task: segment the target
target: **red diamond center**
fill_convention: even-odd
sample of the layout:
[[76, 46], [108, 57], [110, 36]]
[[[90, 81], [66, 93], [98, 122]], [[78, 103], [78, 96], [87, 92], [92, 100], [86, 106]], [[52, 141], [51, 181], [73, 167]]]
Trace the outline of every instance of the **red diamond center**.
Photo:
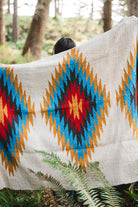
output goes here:
[[76, 87], [76, 83], [74, 82], [75, 83], [71, 83], [71, 91], [69, 88], [67, 89], [68, 93], [68, 98], [65, 94], [64, 97], [64, 99], [65, 105], [62, 101], [62, 112], [63, 114], [66, 113], [67, 120], [68, 122], [70, 117], [71, 121], [71, 127], [75, 126], [75, 130], [77, 133], [77, 129], [80, 133], [81, 131], [81, 125], [84, 126], [83, 121], [83, 119], [86, 119], [86, 107], [89, 112], [89, 98], [86, 99], [84, 94], [84, 90], [81, 94], [80, 87], [79, 85], [77, 89]]

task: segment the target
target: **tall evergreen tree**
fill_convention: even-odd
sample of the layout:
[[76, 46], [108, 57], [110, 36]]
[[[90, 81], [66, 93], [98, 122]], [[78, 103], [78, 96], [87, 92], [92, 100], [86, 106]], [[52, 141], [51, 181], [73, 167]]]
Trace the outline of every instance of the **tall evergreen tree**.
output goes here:
[[16, 42], [18, 39], [18, 19], [17, 8], [17, 4], [18, 0], [14, 0], [14, 7], [13, 20], [13, 33], [12, 34], [13, 42]]
[[56, 19], [59, 15], [62, 16], [63, 4], [63, 0], [54, 0], [55, 8], [55, 17]]
[[35, 13], [32, 20], [30, 28], [28, 34], [25, 44], [23, 48], [22, 55], [25, 55], [28, 51], [30, 48], [31, 53], [39, 59], [41, 54], [43, 40], [45, 29], [46, 24], [48, 19], [49, 12], [49, 8], [50, 2], [52, 0], [38, 0], [36, 7]]
[[7, 4], [8, 2], [8, 9], [7, 10], [8, 14], [12, 13], [10, 11], [10, 0], [8, 0]]
[[111, 29], [112, 27], [112, 0], [104, 0], [103, 13], [103, 20], [104, 24], [103, 25], [104, 32], [105, 32]]
[[4, 0], [0, 0], [0, 45], [3, 45], [5, 42], [5, 28], [4, 19], [3, 8]]
[[127, 0], [128, 10], [128, 16], [136, 15], [134, 16], [138, 17], [138, 0]]
[[90, 23], [93, 18], [93, 0], [91, 0], [91, 8], [89, 16], [87, 21], [86, 28], [86, 32], [88, 32], [90, 27]]

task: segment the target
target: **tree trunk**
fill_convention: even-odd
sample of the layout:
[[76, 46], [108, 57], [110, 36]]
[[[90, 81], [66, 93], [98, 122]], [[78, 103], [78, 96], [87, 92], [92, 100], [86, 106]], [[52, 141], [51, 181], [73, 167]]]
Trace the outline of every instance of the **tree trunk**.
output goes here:
[[91, 9], [90, 14], [87, 21], [86, 28], [86, 32], [88, 32], [90, 27], [90, 23], [93, 18], [93, 0], [91, 0]]
[[57, 18], [57, 0], [55, 0], [55, 18]]
[[13, 42], [17, 42], [18, 38], [18, 21], [17, 8], [17, 1], [19, 0], [14, 0], [14, 8], [13, 21], [13, 33], [12, 34]]
[[127, 0], [128, 10], [128, 16], [136, 15], [134, 16], [138, 17], [138, 0]]
[[8, 0], [8, 11], [7, 9], [8, 14], [12, 13], [10, 11], [10, 0]]
[[91, 10], [89, 18], [91, 21], [93, 18], [93, 0], [91, 2]]
[[59, 0], [55, 0], [55, 18], [57, 18], [60, 14], [60, 1]]
[[60, 14], [62, 17], [63, 7], [63, 0], [61, 0], [61, 9]]
[[42, 46], [45, 29], [45, 28], [47, 21], [49, 13], [49, 10], [50, 0], [38, 0], [38, 2], [36, 8], [35, 13], [32, 20], [30, 28], [28, 34], [25, 44], [23, 48], [22, 55], [25, 55], [28, 51], [29, 50], [31, 51], [32, 55], [36, 56], [39, 59], [41, 55]]
[[112, 27], [112, 0], [107, 0], [104, 2], [103, 13], [104, 13], [103, 16], [104, 25], [103, 26], [104, 32], [105, 32], [111, 29]]
[[4, 0], [0, 0], [0, 45], [3, 45], [5, 42], [5, 30], [4, 17], [3, 8]]

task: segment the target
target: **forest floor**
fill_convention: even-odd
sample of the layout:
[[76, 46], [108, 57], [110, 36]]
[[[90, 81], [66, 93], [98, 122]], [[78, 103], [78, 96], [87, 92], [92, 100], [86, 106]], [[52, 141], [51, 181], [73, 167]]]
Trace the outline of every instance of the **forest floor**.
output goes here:
[[[67, 207], [67, 204], [62, 202], [62, 198], [59, 202], [55, 194], [55, 192], [48, 188], [46, 189], [44, 189], [36, 191], [30, 191], [24, 190], [26, 191], [20, 190], [14, 190], [6, 189], [0, 190], [0, 207], [26, 207], [24, 206], [33, 207]], [[128, 184], [120, 185], [115, 187], [118, 192], [120, 193], [120, 197], [124, 199], [124, 203], [121, 204], [120, 207], [138, 207], [138, 202], [137, 202], [132, 198], [132, 194], [136, 193], [137, 191], [138, 193], [138, 183], [134, 183], [133, 186], [133, 192], [130, 193], [130, 187], [133, 184]], [[75, 191], [73, 197], [76, 203], [79, 204], [80, 207], [87, 207], [87, 205], [83, 205], [82, 203], [78, 202], [77, 196], [78, 198], [78, 196], [76, 192]], [[131, 195], [128, 195], [125, 191], [129, 192], [130, 194]]]
[[[133, 196], [132, 197], [133, 192], [130, 192], [130, 189], [129, 189], [132, 184], [123, 184], [125, 185], [121, 185], [117, 186], [117, 191], [120, 192], [121, 196], [125, 201], [123, 205], [122, 203], [122, 207], [134, 207], [138, 206], [138, 202], [137, 202], [132, 198]], [[138, 196], [138, 182], [134, 184], [134, 189], [133, 189], [136, 194], [136, 191]], [[125, 191], [129, 192], [130, 194], [129, 196]]]

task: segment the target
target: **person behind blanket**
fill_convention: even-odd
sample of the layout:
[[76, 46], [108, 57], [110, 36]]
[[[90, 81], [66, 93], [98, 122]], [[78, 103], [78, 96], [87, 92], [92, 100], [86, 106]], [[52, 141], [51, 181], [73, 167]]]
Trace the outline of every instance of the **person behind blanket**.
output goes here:
[[54, 54], [58, 54], [59, 53], [73, 48], [76, 47], [76, 44], [71, 38], [63, 37], [59, 39], [54, 46], [53, 51]]

